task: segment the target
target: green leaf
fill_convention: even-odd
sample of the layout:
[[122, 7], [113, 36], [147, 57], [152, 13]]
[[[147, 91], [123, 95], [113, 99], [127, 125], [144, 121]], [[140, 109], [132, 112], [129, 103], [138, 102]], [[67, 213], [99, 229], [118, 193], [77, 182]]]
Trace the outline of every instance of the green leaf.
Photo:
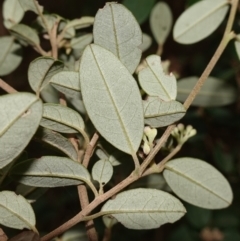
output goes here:
[[131, 73], [133, 73], [138, 65], [140, 61], [141, 55], [141, 51], [139, 47], [142, 43], [142, 33], [140, 27], [131, 12], [126, 9], [123, 5], [111, 2], [113, 3], [106, 3], [105, 7], [97, 12], [95, 19], [93, 30], [94, 43], [99, 45], [115, 54]]
[[68, 96], [70, 96], [73, 98], [79, 98], [80, 90], [79, 74], [78, 72], [70, 71], [63, 71], [59, 72], [51, 77], [50, 81], [51, 85], [59, 91], [63, 93]]
[[15, 178], [21, 183], [29, 186], [40, 187], [57, 187], [73, 185], [78, 185], [83, 182], [90, 183], [90, 175], [85, 167], [79, 163], [72, 160], [68, 158], [63, 157], [51, 156], [44, 156], [38, 159], [33, 159], [27, 160], [18, 164], [14, 166], [11, 172], [11, 174], [15, 180]]
[[113, 173], [113, 168], [111, 164], [108, 160], [98, 160], [94, 165], [92, 169], [92, 176], [93, 180], [97, 181], [100, 185], [104, 185], [108, 183], [112, 177]]
[[171, 188], [179, 197], [188, 202], [196, 206], [208, 209], [218, 209], [226, 207], [230, 205], [233, 198], [233, 194], [230, 186], [228, 182], [222, 174], [212, 166], [206, 162], [195, 158], [183, 157], [185, 158], [180, 158], [169, 161], [165, 166], [165, 169], [163, 173], [164, 177]]
[[53, 75], [54, 75], [62, 70], [64, 66], [63, 62], [53, 59], [55, 58], [47, 57], [39, 57], [31, 62], [29, 66], [28, 73], [28, 77], [29, 83], [32, 89], [36, 92], [40, 92], [43, 88], [49, 84], [49, 82]]
[[101, 211], [105, 215], [110, 215], [114, 217], [126, 227], [130, 229], [150, 229], [157, 228], [162, 225], [166, 223], [171, 223], [175, 222], [181, 218], [186, 212], [184, 207], [180, 201], [171, 195], [165, 192], [159, 190], [151, 189], [146, 189], [140, 188], [126, 191], [119, 194], [113, 199], [106, 202], [102, 207]]
[[78, 132], [83, 133], [85, 127], [84, 122], [81, 116], [75, 111], [68, 107], [58, 104], [46, 103], [48, 104], [44, 104], [43, 113], [43, 117], [40, 123], [40, 125], [46, 128], [56, 131], [64, 133], [76, 133]]
[[148, 17], [150, 12], [153, 7], [156, 0], [123, 0], [123, 2], [122, 2], [134, 15], [137, 20], [140, 24], [144, 22]]
[[141, 45], [139, 47], [142, 51], [143, 52], [147, 50], [151, 45], [152, 44], [152, 40], [150, 36], [144, 33], [143, 34], [143, 41]]
[[40, 40], [35, 30], [26, 25], [22, 24], [15, 24], [10, 30], [11, 34], [16, 37], [16, 38], [24, 41], [33, 46], [38, 46], [40, 44]]
[[145, 120], [145, 124], [149, 125], [156, 128], [167, 126], [179, 120], [185, 115], [186, 111], [184, 107], [180, 102], [174, 101], [169, 101], [167, 102], [163, 101], [158, 97], [148, 97], [147, 101], [143, 101], [144, 114]]
[[24, 10], [24, 11], [28, 11], [29, 10], [35, 12], [37, 14], [42, 13], [43, 11], [43, 7], [39, 5], [37, 0], [19, 0], [19, 2]]
[[73, 28], [77, 30], [79, 29], [86, 28], [92, 25], [93, 25], [94, 21], [94, 17], [84, 16], [86, 17], [83, 17], [79, 19], [75, 19], [71, 21], [70, 21], [66, 24], [65, 29], [68, 29], [73, 27]]
[[3, 12], [4, 26], [9, 29], [10, 28], [14, 25], [20, 22], [22, 19], [24, 15], [24, 11], [19, 3], [19, 1], [17, 0], [4, 0], [3, 5]]
[[94, 44], [92, 44], [86, 48], [83, 54], [80, 65], [80, 81], [83, 99], [86, 109], [91, 120], [100, 134], [114, 146], [124, 152], [131, 154], [135, 154], [139, 147], [142, 139], [143, 129], [144, 123], [142, 102], [140, 93], [136, 81], [122, 63], [117, 59], [115, 55], [99, 46]]
[[209, 36], [213, 32], [217, 29], [224, 19], [227, 13], [229, 8], [228, 3], [229, 5], [229, 0], [222, 0], [214, 1], [204, 0], [195, 4], [190, 7], [180, 15], [175, 24], [173, 31], [173, 36], [176, 41], [183, 44], [190, 44], [195, 43]]
[[56, 148], [67, 155], [69, 157], [73, 160], [76, 161], [78, 161], [78, 155], [74, 147], [70, 141], [66, 138], [60, 134], [51, 130], [45, 128], [41, 128], [41, 131], [38, 132], [36, 136], [36, 138]]
[[19, 184], [16, 189], [16, 193], [21, 195], [26, 198], [29, 203], [34, 203], [40, 197], [49, 189], [45, 188], [39, 188], [23, 185], [25, 184]]
[[22, 229], [26, 228], [31, 230], [36, 231], [35, 224], [36, 223], [35, 219], [35, 215], [33, 210], [31, 206], [26, 199], [24, 199], [21, 195], [17, 195], [13, 192], [9, 191], [4, 191], [0, 192], [0, 223], [5, 226], [12, 228], [18, 229]]
[[163, 45], [165, 42], [170, 32], [172, 26], [173, 18], [171, 10], [166, 2], [158, 2], [154, 7], [151, 12], [150, 17], [150, 27], [152, 32], [155, 39], [158, 44]]
[[14, 42], [14, 38], [9, 36], [3, 36], [5, 37], [0, 37], [0, 75], [3, 76], [8, 74], [15, 70], [18, 67], [22, 60], [22, 48], [20, 44]]
[[[237, 93], [236, 89], [225, 81], [214, 77], [209, 77], [204, 84], [196, 97], [191, 105], [205, 107], [221, 106], [230, 104], [236, 101], [237, 99]], [[195, 85], [198, 79], [198, 77], [192, 76], [179, 80], [177, 84], [178, 88], [177, 89], [178, 91], [177, 100], [184, 102], [191, 91]]]
[[164, 73], [163, 68], [161, 64], [161, 60], [159, 56], [157, 55], [151, 55], [146, 58], [145, 64], [146, 62], [146, 67], [139, 72], [138, 74], [139, 82], [142, 88], [148, 95], [153, 96], [157, 96], [161, 99], [165, 101], [175, 100], [177, 93], [177, 85], [176, 80], [173, 74], [167, 75]]
[[4, 95], [0, 97], [0, 124], [0, 168], [2, 168], [12, 161], [16, 157], [22, 152], [29, 142], [39, 126], [40, 120], [42, 116], [42, 102], [35, 95], [28, 93], [16, 93], [12, 94]]

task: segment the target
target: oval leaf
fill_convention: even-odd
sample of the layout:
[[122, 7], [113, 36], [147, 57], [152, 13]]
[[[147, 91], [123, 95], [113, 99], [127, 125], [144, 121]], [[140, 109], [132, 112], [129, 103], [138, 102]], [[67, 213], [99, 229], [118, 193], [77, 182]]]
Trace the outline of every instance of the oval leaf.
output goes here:
[[21, 195], [26, 198], [29, 203], [33, 203], [40, 197], [49, 189], [47, 188], [39, 188], [35, 187], [27, 186], [23, 184], [19, 184], [16, 189], [16, 193]]
[[65, 29], [68, 29], [73, 27], [75, 29], [79, 29], [86, 28], [92, 25], [93, 25], [94, 21], [94, 17], [86, 16], [84, 17], [83, 17], [79, 19], [75, 19], [71, 21], [66, 24]]
[[108, 160], [98, 160], [94, 165], [92, 169], [92, 176], [93, 180], [97, 181], [98, 182], [102, 185], [103, 185], [107, 184], [110, 180], [113, 174], [113, 168], [111, 164]]
[[[221, 106], [230, 104], [236, 101], [237, 97], [237, 93], [236, 89], [225, 81], [223, 80], [212, 77], [209, 77], [203, 86], [191, 105], [205, 107]], [[198, 79], [197, 77], [193, 76], [178, 81], [177, 85], [178, 87], [177, 92], [178, 90], [177, 100], [184, 102], [191, 91], [195, 85]]]
[[50, 80], [51, 85], [59, 91], [63, 93], [68, 96], [71, 96], [71, 98], [79, 98], [80, 90], [79, 74], [78, 72], [70, 71], [62, 71], [52, 76], [52, 78]]
[[166, 223], [171, 223], [175, 222], [181, 218], [186, 212], [184, 207], [180, 201], [171, 195], [165, 192], [159, 190], [151, 189], [146, 189], [140, 188], [138, 189], [128, 190], [117, 195], [114, 199], [107, 201], [104, 205], [101, 210], [105, 215], [107, 214], [112, 216], [120, 222], [126, 227], [130, 229], [150, 229], [157, 228], [162, 225]]
[[0, 97], [0, 124], [0, 168], [2, 168], [12, 161], [16, 157], [20, 154], [27, 145], [36, 131], [39, 125], [42, 115], [42, 102], [35, 95], [28, 93], [16, 93], [12, 94], [4, 95]]
[[216, 30], [218, 26], [222, 23], [228, 11], [229, 5], [228, 7], [229, 1], [227, 0], [222, 0], [214, 1], [204, 0], [200, 1], [193, 5], [185, 11], [183, 13], [177, 20], [174, 27], [173, 32], [174, 39], [178, 42], [184, 44], [190, 44], [195, 43], [209, 36], [212, 32]]
[[157, 55], [151, 55], [146, 58], [146, 67], [139, 72], [138, 74], [139, 82], [142, 88], [148, 95], [153, 96], [157, 96], [161, 99], [165, 101], [175, 100], [177, 93], [177, 85], [176, 80], [173, 74], [167, 75], [163, 72], [163, 70], [160, 57]]
[[9, 191], [4, 191], [0, 192], [0, 223], [5, 226], [12, 228], [18, 229], [22, 229], [26, 228], [35, 231], [37, 231], [35, 227], [35, 215], [33, 210], [31, 206], [26, 199], [24, 199], [21, 195], [17, 195], [13, 192]]
[[131, 154], [136, 153], [139, 147], [142, 138], [144, 122], [143, 117], [143, 110], [141, 96], [136, 82], [132, 76], [122, 63], [117, 59], [115, 55], [99, 46], [92, 44], [86, 48], [83, 54], [80, 65], [80, 81], [83, 99], [85, 106], [90, 118], [97, 129], [104, 138], [105, 138], [113, 145], [124, 152]]
[[153, 7], [156, 0], [123, 0], [123, 2], [122, 2], [134, 15], [137, 20], [140, 24], [144, 22], [147, 18], [148, 17], [150, 12]]
[[218, 209], [226, 207], [230, 205], [233, 198], [233, 194], [230, 186], [228, 182], [222, 174], [211, 165], [201, 160], [193, 158], [183, 157], [185, 158], [180, 158], [170, 161], [165, 165], [165, 169], [163, 173], [164, 177], [171, 188], [179, 197], [188, 202], [196, 206], [209, 209]]
[[173, 18], [172, 13], [167, 3], [163, 2], [158, 2], [154, 7], [151, 12], [150, 17], [150, 27], [152, 32], [155, 39], [158, 44], [163, 45], [165, 42], [170, 32], [172, 26]]
[[63, 62], [53, 59], [55, 58], [47, 57], [41, 57], [32, 61], [29, 66], [28, 73], [28, 77], [29, 83], [32, 89], [36, 92], [40, 92], [49, 82], [52, 77], [52, 76], [61, 71], [64, 67], [64, 66]]
[[147, 50], [151, 45], [152, 44], [152, 40], [150, 36], [144, 33], [143, 34], [143, 41], [141, 45], [139, 47], [142, 51], [143, 52]]
[[68, 156], [73, 160], [76, 161], [78, 161], [78, 155], [75, 148], [69, 140], [60, 134], [51, 130], [45, 128], [41, 128], [41, 130], [39, 131], [35, 137], [36, 139], [44, 142], [56, 148], [67, 155]]
[[[235, 48], [237, 53], [238, 58], [240, 59], [240, 42], [238, 41], [234, 41]], [[239, 39], [240, 37], [239, 33], [238, 35], [237, 35]]]
[[10, 30], [11, 34], [17, 38], [17, 39], [22, 40], [28, 43], [29, 44], [34, 46], [38, 46], [40, 44], [40, 40], [35, 30], [26, 25], [22, 24], [15, 24]]
[[90, 181], [90, 175], [85, 167], [79, 163], [71, 160], [71, 159], [63, 157], [51, 156], [45, 156], [34, 160], [32, 159], [24, 161], [19, 164], [15, 165], [11, 171], [11, 175], [15, 178], [21, 183], [29, 186], [40, 187], [57, 187], [73, 185], [78, 185], [84, 182], [88, 183], [92, 181]]
[[28, 11], [29, 10], [35, 12], [37, 14], [42, 13], [43, 11], [43, 7], [39, 5], [37, 0], [19, 0], [19, 2], [24, 10], [24, 11]]
[[24, 15], [24, 11], [19, 3], [19, 0], [4, 0], [3, 7], [3, 14], [4, 24], [6, 28], [10, 28], [14, 25], [20, 22], [22, 19]]
[[0, 37], [0, 74], [1, 76], [6, 75], [12, 72], [13, 71], [18, 67], [22, 60], [22, 48], [20, 44], [14, 42], [14, 38], [9, 36], [3, 36], [5, 37]]
[[110, 51], [115, 54], [131, 73], [133, 73], [138, 65], [140, 61], [141, 55], [141, 51], [139, 47], [142, 43], [142, 33], [140, 28], [134, 17], [130, 11], [126, 9], [123, 5], [111, 2], [113, 3], [106, 3], [105, 7], [99, 10], [96, 15], [93, 29], [94, 43], [99, 45]]
[[64, 133], [76, 133], [78, 132], [83, 133], [84, 127], [85, 126], [82, 117], [75, 111], [70, 108], [63, 106], [59, 104], [55, 104], [47, 103], [48, 104], [44, 104], [43, 113], [43, 117], [41, 121], [40, 125], [46, 128], [50, 129]]
[[175, 101], [171, 101], [167, 102], [163, 101], [158, 97], [150, 97], [145, 101], [143, 101], [144, 114], [145, 120], [145, 124], [149, 125], [156, 128], [167, 126], [179, 120], [185, 115], [186, 111], [183, 105], [179, 102]]

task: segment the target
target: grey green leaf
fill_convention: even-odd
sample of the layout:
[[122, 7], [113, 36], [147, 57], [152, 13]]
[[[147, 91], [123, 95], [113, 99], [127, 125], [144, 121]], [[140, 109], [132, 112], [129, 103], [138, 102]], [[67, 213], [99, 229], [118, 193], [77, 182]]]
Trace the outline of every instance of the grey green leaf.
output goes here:
[[19, 3], [19, 0], [4, 0], [3, 5], [3, 14], [4, 24], [6, 28], [10, 28], [14, 25], [20, 22], [22, 19], [24, 15], [24, 11]]
[[152, 40], [150, 36], [144, 33], [143, 34], [143, 41], [141, 45], [139, 47], [142, 51], [143, 52], [147, 50], [151, 45], [152, 44]]
[[224, 208], [230, 205], [233, 198], [233, 194], [230, 186], [227, 180], [221, 173], [208, 163], [198, 159], [187, 157], [182, 158], [178, 158], [170, 161], [165, 165], [165, 169], [163, 173], [164, 177], [171, 188], [179, 197], [188, 202], [196, 206], [209, 209], [217, 209]]
[[42, 102], [35, 95], [28, 93], [16, 93], [12, 94], [4, 95], [0, 97], [0, 124], [1, 122], [0, 131], [0, 168], [2, 168], [12, 161], [16, 157], [22, 152], [29, 142], [38, 128], [42, 114]]
[[29, 203], [34, 203], [40, 197], [49, 189], [45, 188], [39, 188], [35, 187], [27, 186], [23, 184], [19, 184], [16, 189], [16, 194], [19, 194], [26, 198]]
[[56, 131], [64, 133], [76, 133], [78, 132], [83, 133], [84, 131], [84, 126], [85, 128], [84, 122], [81, 116], [75, 111], [68, 107], [58, 104], [46, 103], [48, 104], [44, 104], [43, 111], [43, 117], [40, 123], [40, 125], [46, 128]]
[[141, 96], [136, 82], [130, 73], [118, 59], [115, 55], [99, 46], [94, 44], [92, 44], [86, 48], [83, 54], [80, 65], [80, 81], [83, 100], [87, 111], [91, 120], [101, 135], [117, 148], [127, 153], [132, 154], [138, 150], [142, 138], [144, 122], [143, 117], [143, 110]]
[[61, 240], [62, 241], [88, 241], [88, 239], [85, 229], [82, 227], [78, 227], [71, 229], [67, 231], [62, 235]]
[[79, 74], [78, 72], [70, 71], [63, 71], [59, 72], [51, 77], [50, 81], [51, 85], [59, 91], [67, 95], [67, 96], [71, 96], [73, 98], [79, 98], [80, 90]]
[[[236, 41], [234, 41], [235, 48], [239, 59], [240, 59], [240, 43], [237, 39]], [[240, 36], [238, 33], [237, 37], [240, 38]]]
[[15, 24], [10, 30], [11, 34], [16, 37], [16, 38], [24, 41], [33, 46], [38, 46], [40, 44], [40, 40], [35, 30], [26, 25], [22, 24]]
[[36, 220], [35, 219], [35, 215], [33, 210], [31, 206], [25, 198], [24, 198], [20, 195], [16, 195], [14, 192], [10, 191], [4, 191], [0, 192], [0, 223], [5, 226], [12, 228], [18, 229], [22, 229], [26, 228], [35, 231], [37, 231], [35, 227]]
[[140, 27], [131, 12], [122, 5], [117, 3], [112, 2], [110, 3], [106, 3], [105, 7], [97, 12], [94, 23], [93, 30], [94, 43], [99, 45], [115, 54], [131, 73], [133, 73], [138, 65], [140, 61], [141, 55], [141, 51], [139, 47], [142, 43], [142, 33]]
[[54, 103], [58, 104], [59, 102], [59, 92], [51, 85], [47, 85], [43, 88], [45, 89], [42, 89], [40, 95], [41, 93], [41, 96], [44, 101], [44, 102], [49, 103]]
[[113, 168], [111, 164], [108, 160], [98, 160], [94, 165], [92, 169], [92, 179], [96, 181], [102, 185], [104, 185], [108, 183], [112, 177], [113, 173]]
[[86, 28], [92, 25], [93, 25], [94, 21], [94, 17], [86, 16], [84, 17], [83, 17], [79, 19], [75, 19], [71, 21], [70, 21], [66, 24], [65, 29], [68, 29], [73, 27], [75, 29], [79, 29]]
[[90, 175], [86, 168], [79, 163], [72, 160], [68, 158], [63, 157], [51, 156], [44, 156], [38, 159], [33, 159], [27, 160], [16, 165], [12, 168], [11, 174], [14, 178], [18, 178], [18, 181], [23, 184], [30, 186], [39, 187], [56, 187], [74, 185], [78, 185], [83, 182], [90, 183]]
[[78, 161], [78, 155], [74, 147], [69, 140], [60, 134], [56, 132], [45, 128], [41, 128], [41, 130], [37, 133], [36, 137], [37, 139], [46, 143], [56, 148], [67, 155], [69, 157], [73, 160], [76, 161]]
[[157, 96], [161, 99], [165, 101], [175, 100], [177, 93], [177, 85], [176, 80], [173, 74], [167, 75], [164, 73], [163, 68], [161, 64], [161, 60], [159, 56], [157, 55], [151, 55], [146, 58], [146, 67], [143, 69], [138, 73], [139, 82], [142, 88], [148, 95], [153, 96]]
[[182, 13], [176, 22], [173, 31], [173, 36], [176, 41], [183, 44], [190, 44], [195, 43], [209, 36], [212, 32], [216, 30], [218, 26], [222, 23], [227, 13], [229, 8], [228, 3], [229, 5], [229, 0], [222, 0], [214, 1], [204, 0], [198, 2], [190, 7]]
[[158, 97], [148, 97], [148, 99], [144, 101], [143, 102], [144, 114], [145, 120], [145, 124], [149, 125], [156, 128], [162, 127], [170, 125], [179, 120], [185, 115], [186, 111], [183, 105], [179, 102], [172, 100], [174, 101], [169, 101], [167, 102], [163, 101]]
[[165, 42], [170, 32], [172, 26], [173, 18], [171, 10], [166, 2], [158, 2], [154, 7], [151, 12], [150, 17], [150, 27], [154, 37], [157, 43], [163, 45]]
[[53, 59], [55, 58], [47, 57], [39, 57], [31, 62], [28, 71], [28, 77], [29, 83], [32, 89], [36, 92], [40, 92], [43, 88], [49, 84], [49, 82], [53, 75], [54, 75], [62, 70], [64, 66], [63, 62]]
[[[237, 92], [235, 88], [224, 80], [218, 79], [214, 77], [209, 77], [204, 84], [196, 97], [193, 101], [192, 105], [197, 106], [205, 107], [222, 106], [230, 104], [236, 101], [237, 99]], [[178, 94], [177, 95], [177, 100], [181, 101], [181, 102], [185, 101], [187, 97], [195, 85], [198, 79], [198, 77], [192, 76], [179, 80], [177, 84], [178, 88], [177, 89]]]
[[19, 2], [24, 10], [24, 11], [28, 11], [29, 10], [35, 12], [37, 14], [42, 13], [43, 11], [43, 7], [39, 5], [39, 4], [37, 0], [19, 0]]
[[70, 42], [71, 48], [73, 49], [73, 53], [76, 59], [79, 59], [81, 56], [86, 46], [90, 44], [90, 42], [91, 44], [93, 40], [93, 36], [92, 33], [88, 33], [78, 37], [72, 38]]
[[22, 48], [20, 44], [14, 42], [14, 38], [9, 36], [3, 36], [5, 37], [0, 37], [0, 75], [3, 76], [8, 74], [15, 70], [18, 67], [22, 60]]
[[57, 17], [56, 16], [52, 14], [53, 15], [47, 14], [43, 14], [42, 17], [40, 16], [37, 17], [37, 20], [36, 20], [39, 25], [43, 28], [43, 32], [46, 32], [51, 31], [52, 28], [57, 20]]
[[123, 0], [123, 2], [122, 2], [134, 15], [136, 19], [140, 24], [144, 22], [148, 17], [152, 8], [153, 8], [154, 4], [157, 1], [155, 0]]
[[130, 229], [150, 229], [157, 228], [162, 225], [166, 223], [172, 223], [177, 221], [184, 215], [186, 211], [184, 207], [180, 201], [171, 195], [165, 192], [159, 190], [153, 189], [146, 189], [140, 188], [126, 191], [119, 194], [113, 199], [106, 202], [100, 211], [105, 215], [110, 215], [114, 217], [126, 227]]

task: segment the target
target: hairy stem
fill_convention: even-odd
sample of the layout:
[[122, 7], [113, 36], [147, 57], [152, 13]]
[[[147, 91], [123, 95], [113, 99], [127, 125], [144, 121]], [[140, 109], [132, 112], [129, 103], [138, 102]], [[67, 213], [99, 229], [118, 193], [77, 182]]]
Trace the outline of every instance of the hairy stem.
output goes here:
[[[99, 134], [95, 133], [88, 145], [87, 148], [86, 153], [85, 153], [82, 165], [87, 168], [95, 146], [99, 138]], [[78, 187], [78, 191], [80, 202], [80, 203], [82, 210], [89, 205], [89, 200], [86, 186], [84, 185], [79, 185]], [[87, 232], [88, 240], [91, 241], [98, 241], [98, 237], [94, 224], [93, 220], [89, 220], [85, 222], [85, 227]]]

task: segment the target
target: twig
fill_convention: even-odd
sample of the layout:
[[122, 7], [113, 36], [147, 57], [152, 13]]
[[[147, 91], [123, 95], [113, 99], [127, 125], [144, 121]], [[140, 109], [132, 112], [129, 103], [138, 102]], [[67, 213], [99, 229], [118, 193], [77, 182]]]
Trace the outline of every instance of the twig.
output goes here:
[[178, 144], [162, 161], [161, 159], [161, 162], [151, 168], [151, 167], [145, 171], [142, 175], [142, 177], [145, 176], [149, 175], [153, 173], [161, 173], [163, 170], [166, 163], [181, 150], [182, 146], [182, 144]]
[[[94, 148], [98, 140], [99, 136], [96, 132], [88, 145], [84, 158], [82, 165], [87, 168]], [[89, 205], [89, 200], [86, 186], [84, 185], [79, 185], [78, 187], [78, 191], [80, 202], [81, 208], [83, 209]], [[88, 240], [91, 241], [98, 241], [98, 236], [94, 225], [94, 221], [92, 220], [90, 220], [85, 222], [85, 227], [87, 232]]]
[[12, 93], [16, 93], [19, 91], [16, 90], [0, 78], [0, 88], [1, 88], [5, 91], [10, 94]]
[[57, 34], [57, 30], [59, 22], [59, 20], [55, 22], [50, 32], [50, 35], [49, 36], [52, 49], [52, 57], [56, 59], [58, 58], [58, 49]]

